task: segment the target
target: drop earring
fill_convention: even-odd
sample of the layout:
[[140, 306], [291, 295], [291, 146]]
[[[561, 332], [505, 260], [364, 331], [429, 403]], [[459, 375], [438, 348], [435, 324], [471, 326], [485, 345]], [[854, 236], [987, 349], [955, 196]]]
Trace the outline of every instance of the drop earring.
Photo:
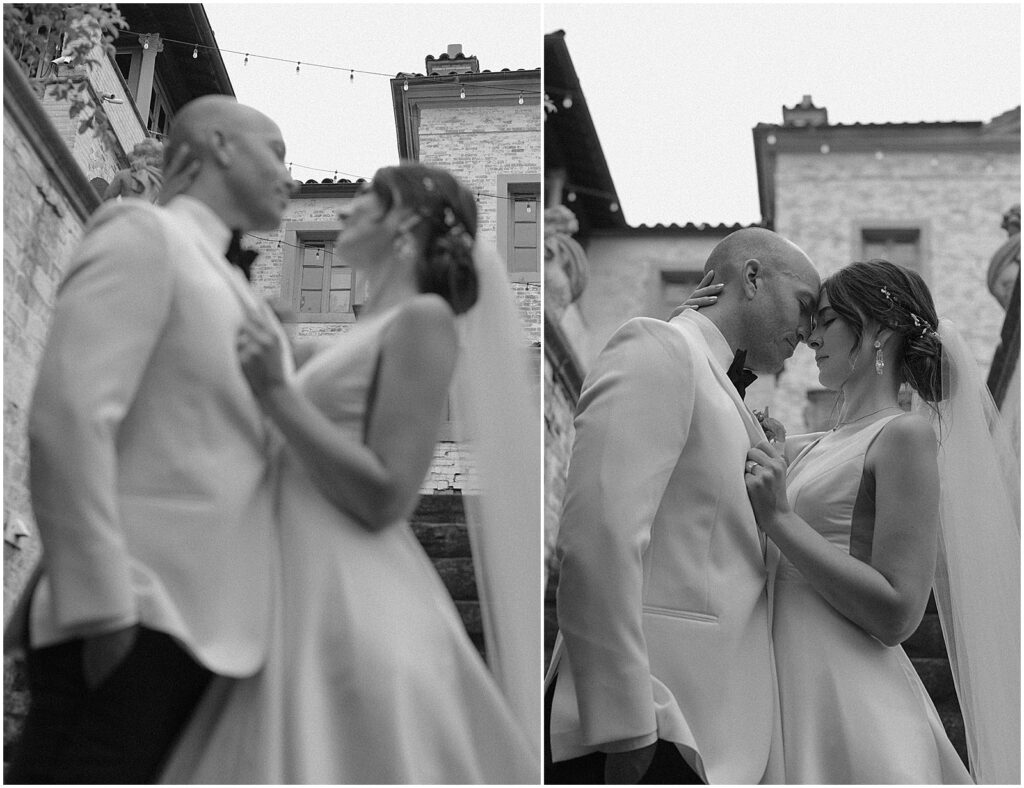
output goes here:
[[874, 347], [876, 351], [875, 358], [875, 371], [878, 376], [882, 376], [885, 364], [881, 343], [878, 339], [874, 343]]

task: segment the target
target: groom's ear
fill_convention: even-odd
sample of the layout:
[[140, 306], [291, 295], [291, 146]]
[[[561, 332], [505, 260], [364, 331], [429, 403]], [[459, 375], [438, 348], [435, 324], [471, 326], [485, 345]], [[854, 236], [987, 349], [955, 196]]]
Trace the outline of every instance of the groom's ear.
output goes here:
[[740, 280], [742, 285], [744, 296], [749, 300], [754, 298], [762, 284], [763, 279], [761, 263], [755, 258], [750, 258], [742, 263], [740, 273]]

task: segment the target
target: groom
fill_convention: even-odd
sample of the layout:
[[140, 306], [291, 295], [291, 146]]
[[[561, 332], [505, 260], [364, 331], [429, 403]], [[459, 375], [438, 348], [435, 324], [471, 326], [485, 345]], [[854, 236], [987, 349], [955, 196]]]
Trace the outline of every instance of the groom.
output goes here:
[[745, 366], [774, 374], [808, 334], [821, 280], [802, 250], [772, 231], [750, 227], [730, 234], [713, 249], [704, 268], [726, 287], [714, 305], [686, 311], [668, 322], [647, 318], [631, 319], [614, 334], [589, 373], [576, 410], [576, 431], [557, 545], [560, 568], [557, 608], [560, 636], [551, 668], [550, 763], [546, 782], [757, 783], [763, 775], [771, 743], [776, 704], [767, 607], [764, 539], [757, 528], [743, 482], [747, 449], [766, 438], [728, 375]]
[[151, 783], [213, 674], [249, 676], [261, 667], [267, 643], [276, 556], [264, 454], [268, 433], [236, 358], [237, 333], [246, 310], [256, 306], [241, 274], [224, 259], [233, 231], [270, 230], [278, 227], [292, 190], [280, 130], [268, 117], [225, 96], [204, 96], [184, 106], [175, 117], [165, 159], [172, 161], [185, 144], [198, 161], [195, 179], [163, 208], [135, 199], [106, 203], [96, 212], [61, 284], [30, 413], [30, 478], [33, 506], [43, 545], [43, 577], [31, 601], [28, 666], [32, 704], [7, 783]]

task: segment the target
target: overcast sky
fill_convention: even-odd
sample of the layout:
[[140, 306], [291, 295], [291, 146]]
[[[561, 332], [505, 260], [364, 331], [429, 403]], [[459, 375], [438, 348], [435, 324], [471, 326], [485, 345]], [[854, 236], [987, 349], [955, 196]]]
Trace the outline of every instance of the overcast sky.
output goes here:
[[820, 3], [810, 4], [568, 4], [547, 2], [544, 8], [544, 32], [562, 29], [605, 154], [627, 223], [754, 222], [760, 220], [751, 129], [759, 122], [782, 122], [781, 105], [792, 106], [809, 93], [817, 106], [826, 106], [830, 123], [988, 120], [1020, 104], [1021, 4]]
[[[435, 2], [406, 4], [304, 3], [275, 4], [251, 2], [237, 3], [212, 2], [204, 4], [238, 100], [258, 108], [280, 124], [288, 148], [287, 159], [294, 162], [293, 175], [301, 180], [331, 178], [337, 168], [339, 178], [370, 177], [378, 167], [398, 162], [397, 140], [389, 77], [401, 72], [425, 73], [425, 56], [445, 53], [449, 44], [462, 43], [466, 55], [477, 56], [482, 70], [534, 69], [542, 66], [540, 5], [534, 4], [443, 4]], [[351, 81], [347, 68], [382, 73], [385, 77], [356, 73]], [[248, 65], [243, 65], [244, 57], [223, 51], [251, 52]], [[259, 59], [256, 54], [286, 59], [282, 62]], [[318, 69], [311, 64], [322, 64], [346, 70]], [[304, 63], [296, 75], [296, 61]]]

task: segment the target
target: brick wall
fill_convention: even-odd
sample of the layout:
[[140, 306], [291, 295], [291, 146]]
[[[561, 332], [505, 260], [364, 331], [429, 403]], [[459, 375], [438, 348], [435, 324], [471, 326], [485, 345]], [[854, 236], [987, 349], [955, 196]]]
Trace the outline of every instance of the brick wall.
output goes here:
[[442, 167], [454, 172], [470, 190], [480, 192], [478, 238], [496, 243], [497, 199], [487, 196], [497, 194], [498, 175], [537, 174], [541, 171], [541, 146], [540, 123], [536, 105], [529, 102], [523, 105], [428, 107], [422, 108], [419, 128], [420, 160], [424, 163]]
[[[861, 259], [860, 228], [873, 222], [917, 224], [922, 230], [923, 271], [941, 315], [956, 322], [984, 373], [988, 371], [1003, 319], [1003, 312], [986, 288], [986, 271], [991, 255], [1007, 238], [1000, 225], [1003, 212], [1020, 199], [1020, 154], [885, 152], [882, 159], [871, 153], [778, 154], [776, 176], [776, 230], [802, 247], [824, 276], [855, 259]], [[807, 390], [819, 388], [812, 352], [801, 346], [781, 376], [773, 410], [794, 432], [803, 429]]]
[[35, 534], [27, 487], [27, 412], [49, 326], [57, 287], [83, 228], [58, 183], [45, 168], [21, 130], [5, 112], [4, 125], [4, 243], [3, 247], [4, 265], [4, 504], [5, 532], [19, 519], [33, 534], [20, 540], [21, 550], [5, 545], [4, 586], [5, 623], [27, 574], [38, 556], [39, 546]]

